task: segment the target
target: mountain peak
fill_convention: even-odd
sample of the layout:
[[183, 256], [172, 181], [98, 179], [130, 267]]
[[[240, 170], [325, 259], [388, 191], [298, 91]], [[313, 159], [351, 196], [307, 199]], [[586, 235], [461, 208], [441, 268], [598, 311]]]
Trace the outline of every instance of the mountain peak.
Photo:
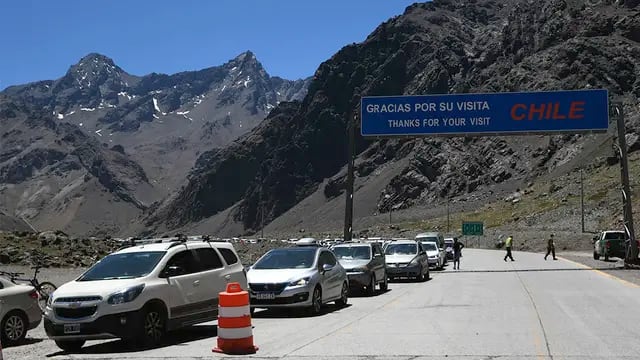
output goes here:
[[64, 78], [71, 79], [73, 83], [81, 88], [91, 88], [103, 84], [111, 79], [112, 82], [119, 83], [123, 83], [121, 79], [123, 74], [127, 74], [121, 68], [115, 65], [114, 61], [110, 58], [101, 54], [95, 53], [91, 53], [81, 58], [78, 63], [71, 66]]
[[85, 56], [81, 58], [77, 65], [80, 66], [84, 65], [86, 63], [94, 63], [115, 66], [115, 65], [112, 59], [104, 55], [97, 53], [90, 53]]
[[244, 52], [235, 57], [234, 60], [240, 61], [251, 60], [256, 60], [256, 56], [255, 55], [252, 51], [248, 50]]

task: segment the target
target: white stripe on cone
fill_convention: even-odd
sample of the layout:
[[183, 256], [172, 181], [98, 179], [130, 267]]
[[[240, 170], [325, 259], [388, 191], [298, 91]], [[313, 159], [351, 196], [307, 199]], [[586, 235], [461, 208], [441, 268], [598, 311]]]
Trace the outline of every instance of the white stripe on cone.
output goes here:
[[218, 338], [223, 339], [227, 339], [232, 340], [239, 339], [248, 338], [252, 336], [252, 328], [250, 325], [249, 327], [239, 328], [218, 328], [218, 332], [217, 334]]
[[228, 307], [224, 307], [220, 306], [219, 309], [219, 317], [227, 318], [231, 318], [247, 316], [250, 315], [250, 308], [249, 304], [244, 306]]

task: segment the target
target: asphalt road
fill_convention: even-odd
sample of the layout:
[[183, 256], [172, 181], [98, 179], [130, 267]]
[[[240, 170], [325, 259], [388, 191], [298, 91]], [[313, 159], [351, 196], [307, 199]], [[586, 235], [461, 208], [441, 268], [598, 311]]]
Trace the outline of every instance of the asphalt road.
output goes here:
[[[329, 307], [324, 315], [316, 317], [296, 317], [290, 313], [258, 311], [253, 319], [255, 343], [261, 348], [254, 358], [287, 359], [573, 359], [637, 359], [640, 355], [640, 312], [637, 308], [640, 300], [640, 286], [609, 274], [568, 260], [544, 261], [540, 254], [514, 252], [515, 262], [503, 262], [503, 251], [465, 249], [461, 271], [453, 271], [451, 264], [444, 272], [432, 272], [432, 280], [422, 283], [399, 282], [391, 284], [388, 292], [371, 297], [352, 297], [347, 308]], [[205, 359], [225, 357], [211, 352], [216, 343], [215, 322], [172, 333], [164, 346], [146, 351], [127, 350], [120, 341], [89, 341], [81, 354], [67, 355], [58, 350], [54, 343], [46, 338], [41, 327], [31, 332], [28, 344], [4, 349], [4, 359]]]

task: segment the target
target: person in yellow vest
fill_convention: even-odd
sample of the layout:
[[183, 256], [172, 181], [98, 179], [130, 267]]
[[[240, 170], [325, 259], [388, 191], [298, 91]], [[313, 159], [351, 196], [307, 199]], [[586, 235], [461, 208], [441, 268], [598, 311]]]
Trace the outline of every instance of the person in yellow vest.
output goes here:
[[506, 253], [504, 260], [506, 263], [508, 257], [509, 259], [510, 257], [511, 261], [515, 261], [512, 255], [512, 249], [513, 239], [511, 235], [509, 235], [505, 241]]

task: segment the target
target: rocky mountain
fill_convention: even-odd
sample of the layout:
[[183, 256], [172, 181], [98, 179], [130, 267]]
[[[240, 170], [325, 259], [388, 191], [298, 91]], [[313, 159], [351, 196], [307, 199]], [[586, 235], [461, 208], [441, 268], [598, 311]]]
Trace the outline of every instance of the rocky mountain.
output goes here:
[[[107, 57], [99, 54], [89, 54], [72, 66], [62, 78], [10, 87], [0, 93], [0, 194], [2, 198], [0, 209], [9, 215], [22, 217], [38, 228], [61, 229], [72, 234], [85, 235], [89, 233], [121, 231], [150, 205], [171, 193], [181, 184], [201, 153], [225, 146], [254, 127], [281, 102], [302, 99], [305, 95], [309, 80], [292, 81], [270, 76], [251, 52], [245, 52], [221, 66], [169, 75], [155, 73], [144, 76], [130, 75]], [[109, 192], [108, 196], [101, 194], [105, 190]], [[119, 201], [117, 206], [108, 205]]]
[[[357, 108], [360, 96], [381, 95], [607, 88], [613, 100], [624, 101], [628, 136], [635, 139], [640, 131], [640, 9], [638, 0], [604, 0], [590, 1], [554, 0], [529, 1], [523, 0], [435, 0], [409, 6], [403, 14], [380, 25], [363, 43], [346, 46], [318, 68], [302, 101], [280, 104], [261, 125], [226, 148], [203, 154], [190, 174], [188, 184], [177, 194], [158, 206], [145, 224], [159, 232], [182, 229], [228, 235], [255, 231], [267, 223], [267, 230], [340, 228], [344, 210], [344, 188], [347, 140], [346, 121]], [[612, 134], [475, 138], [369, 139], [357, 138], [355, 213], [357, 218], [408, 208], [421, 208], [423, 217], [450, 198], [460, 201], [482, 203], [545, 177], [559, 176], [603, 156], [610, 156]]]

